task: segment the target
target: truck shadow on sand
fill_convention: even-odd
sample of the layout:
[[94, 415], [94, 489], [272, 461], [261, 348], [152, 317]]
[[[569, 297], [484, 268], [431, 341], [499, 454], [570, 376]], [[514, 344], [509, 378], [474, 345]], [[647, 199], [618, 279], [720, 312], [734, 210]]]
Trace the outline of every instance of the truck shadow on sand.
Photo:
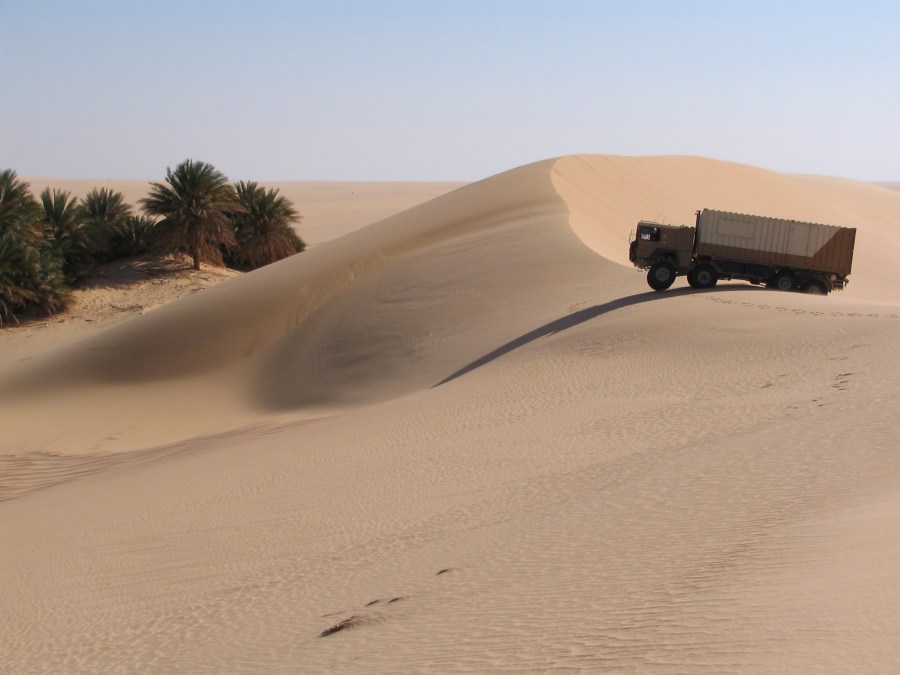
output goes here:
[[664, 292], [648, 291], [624, 297], [577, 311], [543, 325], [510, 341], [453, 373], [436, 384], [432, 388], [440, 386], [477, 369], [504, 355], [537, 339], [559, 333], [602, 315], [623, 308], [647, 302], [664, 300], [696, 294], [745, 291], [756, 292], [769, 292], [757, 286], [736, 284], [719, 286], [714, 289], [681, 288]]

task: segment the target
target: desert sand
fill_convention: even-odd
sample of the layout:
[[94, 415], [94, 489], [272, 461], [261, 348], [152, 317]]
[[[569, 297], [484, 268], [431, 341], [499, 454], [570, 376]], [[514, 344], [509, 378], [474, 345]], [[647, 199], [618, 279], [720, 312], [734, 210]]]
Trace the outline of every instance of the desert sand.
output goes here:
[[[24, 328], [32, 342], [0, 342], [0, 652], [5, 670], [85, 672], [891, 672], [899, 667], [900, 551], [900, 191], [850, 180], [792, 175], [697, 157], [569, 156], [528, 165], [452, 190], [370, 224], [350, 221], [301, 255], [137, 312], [40, 339], [41, 327]], [[669, 292], [653, 293], [627, 261], [628, 235], [639, 218], [690, 224], [702, 207], [845, 225], [859, 228], [849, 289], [824, 298], [772, 291], [737, 282], [695, 292], [680, 278]]]

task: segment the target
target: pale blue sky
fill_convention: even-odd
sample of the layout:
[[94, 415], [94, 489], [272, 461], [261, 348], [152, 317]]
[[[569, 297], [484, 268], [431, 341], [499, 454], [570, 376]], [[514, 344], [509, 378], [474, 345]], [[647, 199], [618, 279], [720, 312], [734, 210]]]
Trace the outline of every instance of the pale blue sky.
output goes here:
[[475, 180], [540, 159], [572, 153], [703, 155], [789, 172], [827, 174], [867, 180], [900, 180], [900, 3], [895, 0], [816, 1], [642, 0], [468, 0], [176, 1], [0, 0], [0, 55], [4, 64], [0, 105], [0, 166], [28, 176], [159, 179], [167, 168], [189, 157], [210, 162], [234, 180]]

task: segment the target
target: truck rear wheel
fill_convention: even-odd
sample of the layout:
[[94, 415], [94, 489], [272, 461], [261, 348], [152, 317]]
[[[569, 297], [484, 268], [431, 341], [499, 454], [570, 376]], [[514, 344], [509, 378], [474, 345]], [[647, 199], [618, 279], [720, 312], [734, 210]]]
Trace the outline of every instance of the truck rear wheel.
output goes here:
[[812, 279], [805, 282], [801, 287], [801, 291], [802, 291], [808, 294], [819, 295], [828, 295], [828, 290], [825, 283], [817, 279]]
[[666, 261], [660, 261], [653, 265], [650, 269], [647, 276], [647, 281], [651, 288], [657, 291], [662, 291], [668, 289], [673, 283], [676, 276], [676, 269], [672, 264]]
[[689, 271], [687, 276], [688, 282], [691, 287], [701, 289], [714, 287], [717, 283], [718, 279], [718, 275], [715, 269], [711, 265], [701, 264]]
[[793, 289], [796, 283], [794, 275], [790, 271], [784, 270], [777, 273], [772, 279], [769, 285], [772, 288], [783, 291], [789, 291]]

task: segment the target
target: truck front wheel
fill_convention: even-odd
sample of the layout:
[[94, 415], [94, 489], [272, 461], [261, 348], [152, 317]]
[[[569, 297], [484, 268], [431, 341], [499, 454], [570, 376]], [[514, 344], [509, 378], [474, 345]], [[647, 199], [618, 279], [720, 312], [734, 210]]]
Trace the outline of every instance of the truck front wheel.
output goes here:
[[673, 283], [676, 276], [676, 269], [672, 264], [666, 261], [660, 261], [653, 265], [650, 269], [647, 276], [647, 281], [651, 288], [657, 291], [662, 291], [668, 289]]
[[825, 284], [825, 283], [817, 279], [812, 279], [807, 281], [801, 286], [801, 290], [807, 294], [822, 295], [828, 295], [828, 289]]
[[717, 284], [718, 279], [718, 275], [715, 269], [711, 265], [701, 264], [689, 271], [687, 277], [691, 287], [700, 289], [711, 288]]

